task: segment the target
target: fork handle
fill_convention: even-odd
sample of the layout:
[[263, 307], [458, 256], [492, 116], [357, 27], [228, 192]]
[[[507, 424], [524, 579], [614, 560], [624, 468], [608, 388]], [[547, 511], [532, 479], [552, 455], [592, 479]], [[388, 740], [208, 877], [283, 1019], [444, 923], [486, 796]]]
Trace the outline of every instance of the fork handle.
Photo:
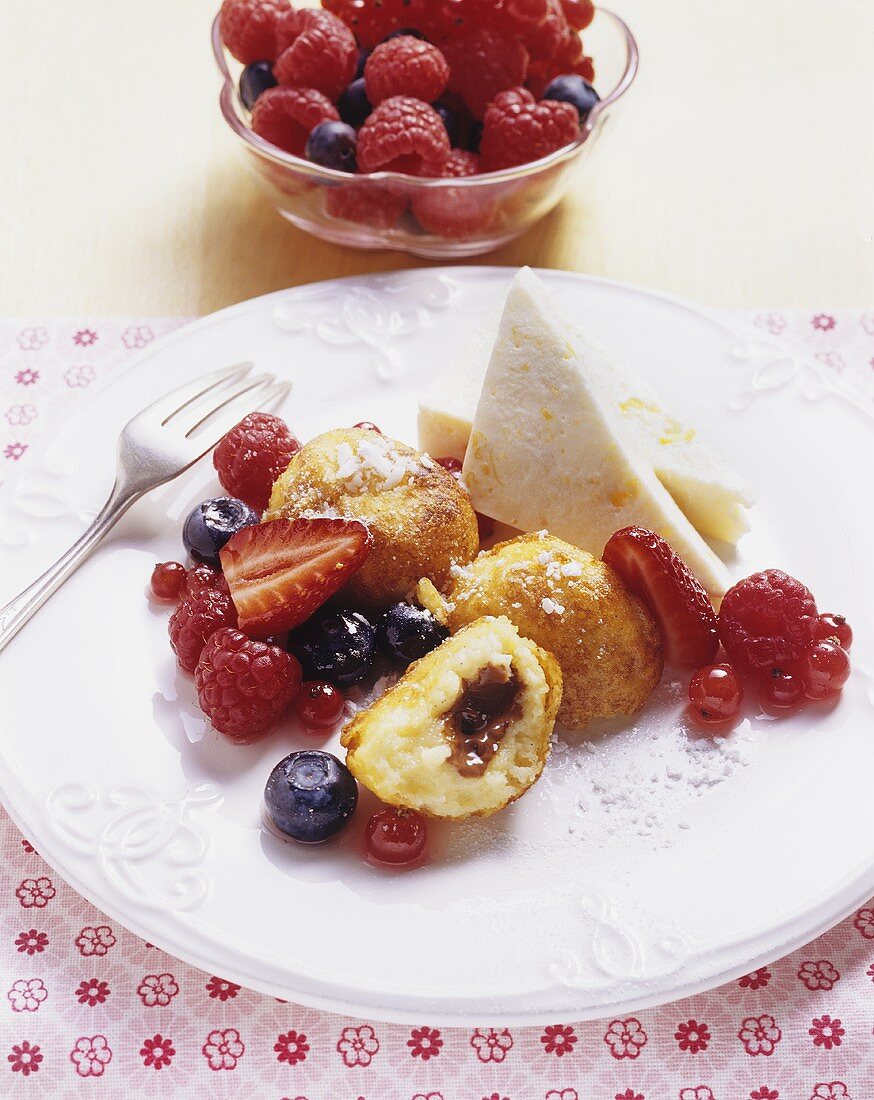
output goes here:
[[4, 648], [15, 635], [56, 590], [65, 582], [134, 502], [142, 495], [142, 491], [134, 490], [117, 480], [107, 501], [91, 524], [74, 544], [51, 567], [8, 603], [0, 609], [0, 651]]

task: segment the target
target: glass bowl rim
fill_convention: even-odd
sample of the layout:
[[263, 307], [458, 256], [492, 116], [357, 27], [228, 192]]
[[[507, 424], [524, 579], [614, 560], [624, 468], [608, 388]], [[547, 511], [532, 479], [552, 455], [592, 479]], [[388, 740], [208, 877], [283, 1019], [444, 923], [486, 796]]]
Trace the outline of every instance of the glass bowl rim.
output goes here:
[[637, 41], [627, 23], [611, 9], [598, 7], [595, 13], [607, 16], [625, 39], [626, 53], [625, 67], [616, 84], [590, 111], [580, 135], [574, 142], [543, 158], [514, 168], [459, 178], [437, 177], [417, 177], [393, 171], [384, 171], [358, 175], [327, 168], [279, 149], [259, 136], [243, 121], [235, 105], [239, 100], [236, 83], [229, 69], [219, 27], [220, 11], [214, 17], [211, 35], [213, 54], [223, 81], [220, 97], [220, 106], [226, 122], [239, 138], [259, 155], [275, 163], [333, 186], [344, 184], [390, 184], [417, 189], [447, 187], [481, 187], [525, 178], [574, 158], [581, 151], [607, 109], [619, 100], [631, 86], [639, 70], [639, 51]]

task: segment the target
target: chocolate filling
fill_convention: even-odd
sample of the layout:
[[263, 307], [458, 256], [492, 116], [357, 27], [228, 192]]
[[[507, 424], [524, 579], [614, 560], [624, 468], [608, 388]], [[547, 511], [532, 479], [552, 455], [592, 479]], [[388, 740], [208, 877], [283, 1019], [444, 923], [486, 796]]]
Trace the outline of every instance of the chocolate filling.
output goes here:
[[486, 666], [479, 674], [476, 680], [466, 681], [460, 698], [447, 716], [447, 731], [451, 746], [451, 761], [463, 777], [478, 777], [483, 775], [489, 763], [496, 753], [514, 715], [516, 705], [521, 689], [521, 684], [514, 671], [505, 667]]

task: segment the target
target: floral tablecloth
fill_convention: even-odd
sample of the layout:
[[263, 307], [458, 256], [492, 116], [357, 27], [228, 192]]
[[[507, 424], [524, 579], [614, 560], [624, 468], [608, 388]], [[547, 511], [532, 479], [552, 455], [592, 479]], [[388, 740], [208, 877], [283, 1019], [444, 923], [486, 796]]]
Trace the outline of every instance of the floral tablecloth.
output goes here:
[[[0, 810], [0, 1096], [101, 1097], [251, 1097], [284, 1100], [874, 1100], [874, 899], [807, 948], [713, 992], [631, 1016], [592, 1023], [557, 1021], [543, 1028], [465, 1029], [391, 1025], [316, 1012], [258, 994], [175, 960], [107, 919], [66, 886]], [[38, 435], [70, 414], [95, 386], [157, 338], [184, 322], [176, 319], [151, 319], [0, 322], [0, 485], [27, 457]], [[748, 318], [763, 329], [799, 344], [867, 401], [874, 401], [874, 311], [763, 312]]]

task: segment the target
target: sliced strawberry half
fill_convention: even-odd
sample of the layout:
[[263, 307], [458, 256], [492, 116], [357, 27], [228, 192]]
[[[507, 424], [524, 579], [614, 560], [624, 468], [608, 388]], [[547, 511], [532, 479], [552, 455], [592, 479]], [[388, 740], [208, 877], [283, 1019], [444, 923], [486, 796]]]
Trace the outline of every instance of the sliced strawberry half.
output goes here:
[[602, 556], [604, 561], [614, 568], [631, 591], [641, 599], [657, 621], [661, 632], [666, 661], [694, 668], [712, 663], [718, 651], [717, 619], [707, 593], [688, 567], [663, 538], [651, 531], [638, 527], [628, 527], [614, 533], [606, 545]]
[[242, 529], [235, 534], [220, 552], [222, 566], [238, 615], [240, 629], [253, 638], [263, 639], [299, 626], [344, 585], [365, 561], [372, 547], [372, 536], [364, 524], [356, 520], [313, 518], [292, 520], [278, 519]]

